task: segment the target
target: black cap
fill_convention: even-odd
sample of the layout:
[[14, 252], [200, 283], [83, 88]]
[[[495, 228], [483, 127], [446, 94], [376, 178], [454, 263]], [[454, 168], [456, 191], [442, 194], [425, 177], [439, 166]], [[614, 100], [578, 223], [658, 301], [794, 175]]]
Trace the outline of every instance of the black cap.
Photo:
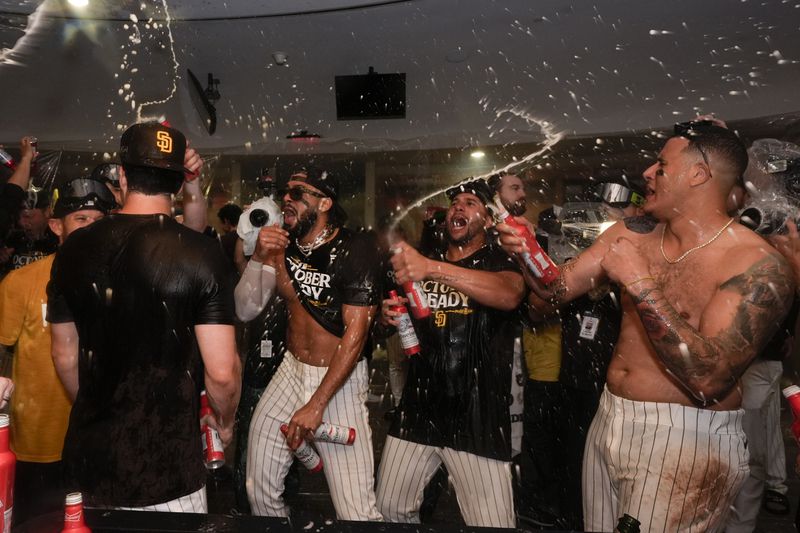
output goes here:
[[71, 180], [56, 188], [52, 195], [53, 217], [62, 218], [67, 215], [74, 212], [87, 209], [97, 210], [106, 214], [117, 205], [114, 197], [104, 181], [89, 177], [84, 177]]
[[120, 159], [123, 165], [158, 168], [183, 173], [191, 172], [183, 167], [186, 146], [186, 139], [181, 132], [173, 128], [165, 126], [157, 122], [146, 122], [132, 125], [123, 133], [120, 144]]
[[289, 181], [300, 181], [314, 187], [333, 200], [337, 200], [339, 189], [339, 184], [338, 179], [327, 171], [311, 167], [298, 170], [292, 174]]
[[479, 178], [473, 180], [467, 181], [459, 184], [446, 190], [446, 195], [451, 202], [458, 194], [465, 193], [470, 193], [476, 196], [486, 205], [492, 203], [494, 194], [490, 187], [484, 179]]

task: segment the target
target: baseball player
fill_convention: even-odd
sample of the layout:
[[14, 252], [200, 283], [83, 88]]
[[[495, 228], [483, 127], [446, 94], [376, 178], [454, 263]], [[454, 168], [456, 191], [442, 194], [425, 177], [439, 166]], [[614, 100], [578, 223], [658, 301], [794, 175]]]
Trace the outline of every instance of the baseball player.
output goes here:
[[[382, 520], [375, 503], [373, 450], [365, 400], [368, 392], [367, 364], [363, 353], [378, 300], [379, 264], [376, 241], [365, 234], [355, 234], [341, 226], [347, 216], [337, 202], [339, 182], [329, 173], [313, 169], [293, 174], [283, 197], [283, 211], [286, 230], [273, 226], [261, 228], [256, 248], [236, 289], [237, 307], [260, 311], [276, 291], [285, 301], [288, 315], [287, 348], [283, 361], [261, 398], [251, 420], [247, 461], [247, 486], [251, 509], [256, 515], [289, 516], [283, 499], [284, 479], [292, 461], [292, 451], [305, 439], [311, 437], [322, 421], [356, 429], [356, 439], [352, 446], [319, 442], [315, 446], [323, 462], [323, 467], [338, 518], [344, 520]], [[286, 438], [280, 431], [281, 424], [289, 424]]]
[[[592, 531], [611, 531], [624, 513], [638, 519], [648, 531], [718, 531], [723, 527], [732, 502], [748, 473], [740, 383], [741, 374], [770, 338], [788, 310], [794, 290], [790, 268], [778, 252], [726, 214], [726, 199], [747, 165], [747, 152], [738, 137], [731, 131], [706, 121], [678, 124], [653, 165], [645, 171], [647, 218], [626, 219], [607, 230], [574, 261], [561, 267], [561, 277], [547, 290], [532, 278], [525, 278], [534, 292], [531, 304], [544, 304], [537, 296], [559, 303], [572, 300], [608, 279], [622, 288], [623, 319], [600, 405], [588, 434], [583, 472], [584, 527]], [[525, 250], [512, 228], [499, 225], [503, 246], [512, 253]]]
[[[414, 321], [422, 352], [410, 359], [409, 372], [399, 409], [387, 438], [379, 470], [377, 491], [378, 505], [385, 519], [395, 522], [418, 523], [423, 490], [441, 464], [445, 465], [455, 488], [464, 521], [470, 526], [515, 527], [511, 469], [511, 419], [510, 412], [514, 339], [518, 322], [513, 313], [524, 296], [524, 284], [516, 266], [503, 251], [487, 244], [486, 229], [493, 224], [486, 205], [493, 194], [484, 180], [476, 180], [447, 191], [451, 204], [446, 217], [447, 249], [427, 259], [403, 241], [396, 245], [392, 261], [398, 283], [419, 280], [432, 313], [431, 318]], [[399, 301], [388, 299], [383, 302], [382, 321], [396, 326], [397, 313], [390, 308]]]

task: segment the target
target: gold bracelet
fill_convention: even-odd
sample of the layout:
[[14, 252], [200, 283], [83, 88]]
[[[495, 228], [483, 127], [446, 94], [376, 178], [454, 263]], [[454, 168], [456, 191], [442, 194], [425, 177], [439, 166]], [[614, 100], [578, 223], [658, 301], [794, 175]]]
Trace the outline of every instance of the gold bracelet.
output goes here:
[[647, 277], [642, 277], [635, 280], [634, 281], [624, 285], [626, 288], [630, 286], [632, 286], [645, 280], [650, 280], [655, 281], [653, 277], [649, 276], [645, 276]]

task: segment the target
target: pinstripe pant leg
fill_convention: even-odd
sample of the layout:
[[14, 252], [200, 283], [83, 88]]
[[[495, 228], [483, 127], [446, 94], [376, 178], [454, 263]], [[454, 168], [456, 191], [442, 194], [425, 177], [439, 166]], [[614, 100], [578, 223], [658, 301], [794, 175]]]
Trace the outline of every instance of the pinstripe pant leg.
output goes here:
[[671, 533], [676, 532], [714, 532], [722, 529], [732, 501], [748, 472], [744, 434], [741, 428], [742, 411], [713, 411], [667, 403], [632, 401], [617, 397], [605, 390], [595, 422], [602, 421], [607, 429], [603, 442], [606, 467], [619, 496], [619, 504], [612, 516], [604, 518], [605, 526], [586, 523], [587, 530], [611, 530], [619, 516], [629, 514], [640, 521], [643, 531]]
[[780, 418], [780, 379], [783, 373], [783, 364], [779, 361], [771, 361], [770, 366], [774, 379], [765, 415], [767, 422], [767, 433], [766, 437], [767, 443], [766, 478], [765, 484], [767, 489], [776, 491], [785, 495], [789, 491], [786, 484], [787, 470], [786, 472], [785, 449]]
[[511, 463], [482, 457], [471, 453], [445, 448], [440, 452], [455, 489], [460, 510], [467, 525], [473, 527], [514, 528], [515, 524], [511, 467]]
[[420, 523], [419, 512], [425, 488], [442, 462], [438, 448], [415, 443], [387, 436], [378, 472], [377, 499], [378, 508], [386, 521], [406, 523]]
[[[352, 446], [321, 442], [314, 444], [323, 461], [325, 474], [338, 519], [356, 521], [379, 521], [383, 519], [377, 509], [374, 485], [374, 461], [371, 431], [368, 420], [368, 413], [365, 402], [368, 391], [368, 373], [366, 360], [357, 365], [348, 379], [336, 393], [329, 403], [323, 416], [324, 421], [337, 425], [356, 428], [356, 439]], [[324, 374], [319, 372], [318, 380]]]
[[248, 445], [246, 476], [246, 487], [251, 508], [254, 515], [288, 517], [288, 509], [283, 499], [284, 481], [293, 460], [292, 454], [280, 429], [280, 424], [288, 422], [294, 412], [299, 405], [301, 389], [297, 374], [297, 361], [287, 352], [281, 365], [262, 396], [256, 408], [251, 421]]
[[597, 413], [589, 429], [585, 446], [582, 473], [582, 482], [584, 525], [586, 531], [612, 531], [616, 525], [618, 498], [616, 486], [610, 475], [606, 452], [607, 443], [613, 437], [613, 430], [611, 416], [611, 407], [608, 392], [604, 390]]
[[166, 502], [158, 504], [141, 507], [115, 507], [113, 508], [119, 510], [142, 511], [194, 513], [208, 513], [207, 504], [206, 489], [204, 487], [199, 490], [182, 497]]

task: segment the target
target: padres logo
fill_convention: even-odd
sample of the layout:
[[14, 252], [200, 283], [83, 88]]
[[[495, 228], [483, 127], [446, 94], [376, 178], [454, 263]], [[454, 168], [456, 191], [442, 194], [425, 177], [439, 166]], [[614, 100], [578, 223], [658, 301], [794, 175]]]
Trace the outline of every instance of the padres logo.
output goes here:
[[435, 316], [435, 325], [440, 328], [444, 327], [446, 323], [447, 316], [446, 315], [443, 311], [436, 311]]
[[158, 131], [156, 135], [157, 139], [157, 143], [156, 144], [159, 150], [164, 153], [171, 153], [173, 146], [172, 139], [167, 131]]

